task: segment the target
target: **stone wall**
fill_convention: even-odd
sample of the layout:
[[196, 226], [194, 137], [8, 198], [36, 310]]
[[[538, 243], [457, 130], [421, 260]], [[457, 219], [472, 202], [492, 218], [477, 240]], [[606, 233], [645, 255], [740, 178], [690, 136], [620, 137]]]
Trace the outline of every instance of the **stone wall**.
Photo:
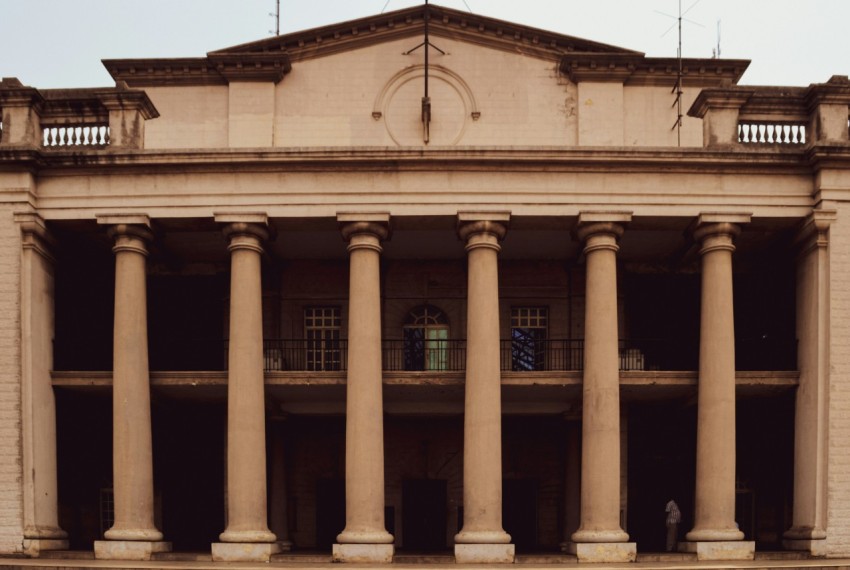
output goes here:
[[838, 203], [838, 220], [830, 227], [830, 311], [831, 315], [829, 389], [828, 445], [827, 504], [827, 548], [830, 556], [850, 556], [850, 204]]
[[[410, 37], [294, 62], [292, 70], [281, 82], [234, 82], [227, 86], [159, 86], [144, 88], [161, 115], [146, 124], [145, 148], [420, 146], [424, 144], [421, 109], [424, 81], [422, 48], [406, 55], [420, 40]], [[573, 146], [577, 145], [630, 146], [677, 145], [677, 132], [670, 129], [677, 117], [670, 86], [630, 85], [619, 83], [584, 83], [584, 90], [559, 71], [557, 61], [484, 47], [469, 42], [440, 37], [431, 41], [447, 54], [431, 49], [429, 90], [433, 119], [430, 125], [430, 146]], [[702, 119], [683, 117], [682, 146], [702, 146]], [[686, 111], [700, 90], [695, 87], [685, 87], [682, 110]]]
[[0, 204], [0, 259], [3, 269], [0, 273], [0, 553], [20, 552], [22, 548], [22, 490], [20, 362], [20, 278], [21, 242], [19, 229], [13, 219], [12, 208], [7, 204]]

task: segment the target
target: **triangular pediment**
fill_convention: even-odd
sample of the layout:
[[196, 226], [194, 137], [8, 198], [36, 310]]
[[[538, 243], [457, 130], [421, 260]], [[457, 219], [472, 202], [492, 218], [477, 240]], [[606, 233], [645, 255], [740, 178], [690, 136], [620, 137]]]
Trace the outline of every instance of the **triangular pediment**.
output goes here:
[[431, 4], [418, 6], [265, 39], [210, 52], [209, 55], [287, 53], [293, 62], [397, 39], [423, 35], [427, 14], [430, 33], [437, 37], [445, 37], [548, 59], [559, 59], [569, 53], [619, 54], [642, 55], [640, 52], [492, 18]]
[[[190, 58], [103, 60], [104, 65], [115, 80], [127, 83], [131, 88], [161, 85], [221, 85], [234, 81], [280, 81], [299, 62], [357, 50], [408, 38], [413, 40], [412, 47], [423, 39], [426, 19], [431, 37], [443, 38], [510, 53], [557, 62], [558, 68], [572, 80], [621, 81], [667, 85], [675, 82], [680, 64], [673, 58], [648, 58], [641, 52], [430, 4], [418, 6], [269, 38], [209, 52], [206, 57]], [[710, 86], [723, 81], [736, 83], [749, 63], [744, 60], [686, 59], [681, 62], [682, 73], [701, 85]]]

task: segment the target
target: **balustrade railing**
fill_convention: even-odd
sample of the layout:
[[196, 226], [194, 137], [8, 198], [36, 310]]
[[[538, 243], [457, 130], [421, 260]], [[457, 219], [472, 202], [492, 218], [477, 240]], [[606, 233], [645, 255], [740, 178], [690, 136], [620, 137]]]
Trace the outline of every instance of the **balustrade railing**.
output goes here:
[[801, 123], [786, 123], [759, 121], [745, 121], [739, 121], [738, 130], [738, 141], [743, 144], [760, 145], [804, 145], [807, 141], [806, 125]]
[[42, 142], [44, 147], [97, 146], [106, 146], [110, 144], [110, 134], [108, 125], [104, 124], [96, 124], [94, 125], [73, 125], [47, 126], [43, 127], [43, 138]]
[[[466, 339], [461, 339], [388, 339], [382, 341], [382, 358], [384, 371], [439, 372], [464, 371], [466, 367]], [[346, 339], [266, 339], [263, 343], [264, 370], [269, 371], [322, 372], [346, 371], [348, 344]], [[579, 371], [583, 369], [584, 343], [583, 339], [503, 339], [500, 343], [500, 370], [514, 372]], [[623, 371], [693, 371], [699, 368], [699, 339], [682, 337], [661, 339], [620, 339], [619, 344], [619, 369]], [[150, 362], [152, 371], [227, 370], [227, 341], [195, 340], [150, 345]], [[736, 369], [740, 371], [797, 370], [795, 339], [759, 337], [736, 339]], [[57, 343], [54, 353], [56, 370], [111, 370], [111, 354], [109, 347], [81, 339], [73, 342], [65, 341]]]

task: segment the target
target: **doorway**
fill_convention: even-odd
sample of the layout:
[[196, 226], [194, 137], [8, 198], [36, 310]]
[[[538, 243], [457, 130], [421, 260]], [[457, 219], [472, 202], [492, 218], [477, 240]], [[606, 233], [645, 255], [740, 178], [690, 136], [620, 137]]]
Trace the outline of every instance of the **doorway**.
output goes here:
[[503, 479], [503, 525], [506, 532], [511, 536], [511, 540], [518, 552], [530, 552], [535, 550], [537, 546], [538, 524], [538, 512], [537, 508], [538, 490], [538, 484], [537, 479]]
[[447, 527], [447, 480], [441, 479], [407, 479], [402, 482], [402, 497], [403, 513], [402, 517], [403, 533], [403, 547], [409, 551], [441, 551], [447, 549], [446, 541]]
[[317, 480], [316, 503], [316, 544], [318, 549], [330, 551], [336, 540], [337, 535], [342, 532], [345, 526], [345, 480], [341, 478], [323, 478]]

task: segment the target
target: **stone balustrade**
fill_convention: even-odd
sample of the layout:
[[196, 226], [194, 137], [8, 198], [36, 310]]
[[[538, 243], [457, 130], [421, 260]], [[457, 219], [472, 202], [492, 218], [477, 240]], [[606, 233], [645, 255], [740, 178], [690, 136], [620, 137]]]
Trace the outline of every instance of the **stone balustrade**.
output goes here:
[[86, 146], [89, 147], [102, 147], [110, 144], [109, 129], [108, 124], [86, 125], [71, 125], [54, 127], [48, 126], [43, 126], [43, 147], [49, 147]]
[[738, 142], [742, 144], [755, 145], [775, 144], [786, 145], [803, 145], [807, 143], [806, 132], [806, 125], [797, 123], [781, 123], [754, 121], [739, 121], [738, 128]]

